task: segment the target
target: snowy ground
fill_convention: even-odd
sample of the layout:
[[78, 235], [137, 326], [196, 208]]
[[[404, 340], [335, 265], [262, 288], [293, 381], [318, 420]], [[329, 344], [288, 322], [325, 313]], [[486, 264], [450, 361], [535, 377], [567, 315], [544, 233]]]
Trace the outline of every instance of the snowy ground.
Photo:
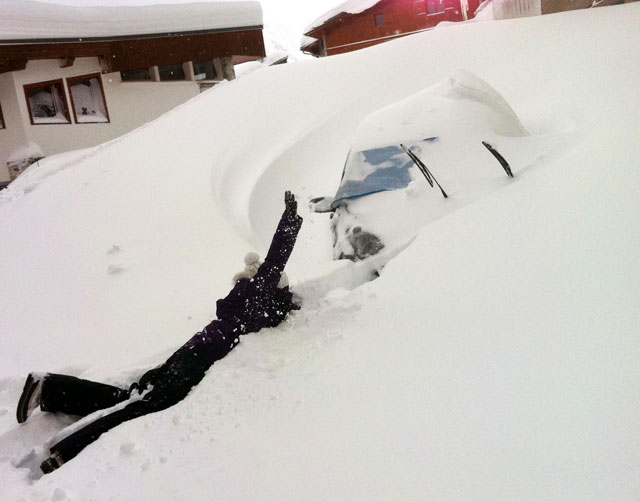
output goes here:
[[[640, 72], [638, 65], [640, 3], [502, 22], [448, 26], [347, 55], [263, 69], [219, 86], [126, 136], [99, 147], [45, 159], [0, 194], [0, 305], [0, 474], [4, 499], [29, 501], [148, 500], [481, 500], [634, 501], [640, 491], [640, 321], [639, 120]], [[215, 299], [225, 294], [246, 250], [265, 250], [282, 207], [282, 194], [288, 187], [303, 201], [334, 192], [358, 124], [372, 112], [440, 82], [460, 68], [474, 73], [502, 94], [530, 134], [525, 157], [513, 149], [515, 179], [509, 180], [498, 168], [471, 197], [461, 186], [447, 201], [417, 182], [404, 191], [374, 195], [358, 204], [359, 216], [386, 232], [387, 249], [371, 263], [332, 262], [328, 215], [303, 213], [306, 220], [287, 272], [304, 301], [304, 308], [278, 328], [245, 337], [239, 347], [212, 368], [201, 384], [180, 405], [115, 428], [54, 474], [36, 480], [31, 468], [44, 456], [42, 447], [72, 421], [37, 413], [24, 426], [15, 426], [14, 409], [27, 370], [56, 371], [123, 384], [164, 358], [213, 317]], [[369, 283], [370, 271], [388, 260], [380, 278]]]

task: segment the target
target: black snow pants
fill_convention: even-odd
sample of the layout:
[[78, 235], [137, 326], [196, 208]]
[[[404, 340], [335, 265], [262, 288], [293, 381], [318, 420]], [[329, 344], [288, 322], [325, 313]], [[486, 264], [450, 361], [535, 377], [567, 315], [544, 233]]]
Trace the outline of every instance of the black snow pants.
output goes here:
[[[47, 374], [43, 381], [40, 407], [42, 411], [75, 415], [83, 417], [100, 410], [110, 408], [129, 400], [121, 409], [116, 409], [92, 422], [53, 445], [50, 449], [52, 454], [58, 454], [64, 462], [69, 461], [104, 433], [126, 421], [154, 412], [164, 410], [184, 399], [190, 391], [205, 375], [206, 371], [212, 363], [209, 357], [200, 358], [196, 347], [192, 343], [189, 347], [183, 346], [163, 365], [144, 374], [138, 383], [133, 384], [130, 389], [126, 389], [65, 375]], [[228, 353], [231, 347], [223, 353]], [[220, 358], [225, 356], [219, 353]]]
[[[128, 400], [131, 396], [131, 391], [109, 385], [85, 380], [70, 376], [54, 374], [49, 374], [44, 378], [41, 399], [41, 410], [49, 412], [60, 412], [72, 415], [85, 416], [100, 410], [110, 408], [121, 402]], [[70, 435], [51, 447], [51, 453], [57, 453], [65, 462], [73, 458], [86, 446], [97, 439], [101, 434], [126, 421], [148, 413], [162, 409], [156, 401], [142, 399], [127, 404], [124, 408], [117, 410], [98, 419]]]

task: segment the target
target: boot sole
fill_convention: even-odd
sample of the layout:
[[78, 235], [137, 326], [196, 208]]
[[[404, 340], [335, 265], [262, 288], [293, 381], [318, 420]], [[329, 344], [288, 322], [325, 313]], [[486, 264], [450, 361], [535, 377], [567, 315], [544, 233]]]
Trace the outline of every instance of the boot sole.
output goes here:
[[30, 373], [27, 378], [20, 398], [17, 407], [16, 416], [18, 423], [24, 423], [28, 418], [28, 408], [31, 397], [37, 386], [38, 382]]
[[53, 456], [46, 459], [41, 463], [40, 467], [41, 471], [45, 474], [49, 474], [53, 472], [62, 466], [63, 462], [58, 458]]

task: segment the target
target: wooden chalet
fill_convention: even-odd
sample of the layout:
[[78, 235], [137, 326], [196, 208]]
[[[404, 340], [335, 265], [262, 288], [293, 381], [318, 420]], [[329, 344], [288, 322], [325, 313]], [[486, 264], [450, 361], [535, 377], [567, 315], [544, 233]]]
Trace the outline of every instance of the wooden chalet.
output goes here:
[[302, 51], [317, 57], [338, 54], [360, 49], [432, 28], [442, 21], [456, 22], [472, 18], [481, 0], [349, 0], [326, 13], [311, 24], [305, 31], [301, 47]]
[[0, 3], [0, 181], [17, 176], [30, 159], [16, 158], [16, 152], [34, 143], [46, 155], [95, 145], [123, 134], [171, 109], [221, 80], [234, 78], [234, 64], [265, 58], [265, 51], [262, 30], [262, 11], [258, 1], [220, 2], [215, 0], [189, 4], [171, 4], [128, 7], [80, 7], [21, 0]]
[[385, 0], [348, 0], [329, 11], [312, 23], [305, 31], [301, 44], [301, 51], [319, 57], [353, 51], [431, 28], [444, 21], [452, 22], [463, 21], [473, 18], [482, 11], [482, 19], [502, 19], [554, 13], [571, 10], [627, 3], [638, 0]]

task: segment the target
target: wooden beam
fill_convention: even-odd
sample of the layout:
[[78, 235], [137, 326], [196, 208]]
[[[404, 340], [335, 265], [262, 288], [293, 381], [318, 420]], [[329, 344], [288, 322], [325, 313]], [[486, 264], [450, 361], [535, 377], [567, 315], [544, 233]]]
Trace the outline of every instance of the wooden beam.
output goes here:
[[217, 58], [237, 56], [252, 56], [258, 58], [265, 57], [264, 43], [261, 29], [252, 30], [154, 38], [146, 38], [134, 40], [124, 40], [85, 42], [61, 42], [22, 44], [0, 44], [0, 67], [16, 60], [31, 60], [56, 59], [68, 61], [79, 57], [100, 57], [103, 71], [108, 72], [145, 68], [157, 65], [166, 65]]
[[5, 60], [20, 59], [34, 60], [43, 59], [58, 59], [70, 57], [95, 57], [103, 55], [111, 54], [111, 46], [108, 42], [106, 43], [51, 43], [20, 45], [0, 45], [0, 64]]
[[60, 58], [59, 61], [59, 67], [62, 68], [67, 68], [73, 66], [75, 60], [75, 56], [66, 56], [68, 57]]
[[4, 73], [8, 72], [19, 71], [26, 69], [27, 63], [27, 59], [19, 59], [21, 60], [16, 60], [0, 61], [0, 73]]

